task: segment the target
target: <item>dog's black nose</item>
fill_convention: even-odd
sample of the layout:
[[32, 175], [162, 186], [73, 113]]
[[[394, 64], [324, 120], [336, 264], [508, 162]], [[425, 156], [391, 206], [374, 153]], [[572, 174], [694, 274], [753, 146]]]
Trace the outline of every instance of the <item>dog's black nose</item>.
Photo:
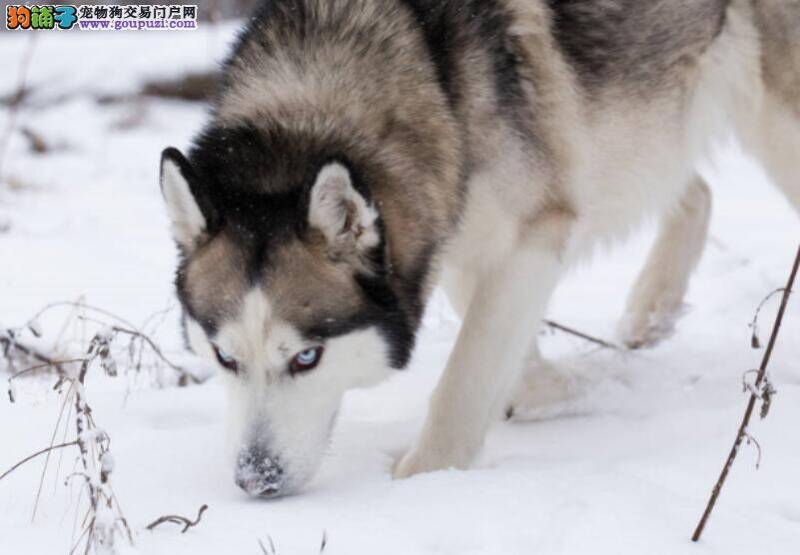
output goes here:
[[265, 449], [258, 447], [244, 448], [238, 455], [235, 479], [237, 485], [252, 497], [275, 497], [280, 495], [283, 489], [284, 477], [283, 469], [274, 457], [270, 456]]

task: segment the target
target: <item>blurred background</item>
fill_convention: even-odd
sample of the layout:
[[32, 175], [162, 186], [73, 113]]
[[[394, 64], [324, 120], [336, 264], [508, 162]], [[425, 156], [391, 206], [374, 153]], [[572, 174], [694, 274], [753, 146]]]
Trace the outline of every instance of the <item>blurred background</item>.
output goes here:
[[[174, 266], [174, 254], [158, 192], [158, 161], [161, 150], [170, 144], [185, 149], [192, 134], [201, 127], [207, 99], [214, 89], [218, 67], [239, 25], [255, 4], [253, 0], [198, 1], [198, 29], [190, 31], [113, 31], [5, 30], [0, 33], [0, 248], [0, 322], [25, 319], [37, 300], [75, 299], [89, 290], [94, 301], [110, 309], [131, 312], [134, 320], [172, 302], [171, 274]], [[8, 2], [2, 4], [4, 19]]]

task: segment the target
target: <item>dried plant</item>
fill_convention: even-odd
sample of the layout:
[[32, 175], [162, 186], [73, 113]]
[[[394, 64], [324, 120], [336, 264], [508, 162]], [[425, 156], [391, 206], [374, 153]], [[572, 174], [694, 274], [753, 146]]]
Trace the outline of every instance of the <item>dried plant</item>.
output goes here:
[[574, 336], [590, 343], [592, 343], [604, 349], [621, 350], [619, 346], [609, 341], [595, 337], [585, 333], [551, 320], [544, 320], [543, 323], [550, 329]]
[[[82, 549], [83, 553], [111, 554], [116, 552], [115, 546], [120, 535], [132, 543], [132, 534], [113, 491], [110, 479], [114, 469], [114, 460], [110, 451], [110, 437], [106, 431], [97, 426], [87, 397], [85, 385], [89, 370], [96, 362], [108, 376], [116, 376], [116, 364], [111, 355], [111, 346], [116, 332], [104, 329], [93, 336], [83, 358], [66, 361], [52, 361], [38, 366], [49, 364], [58, 376], [55, 388], [61, 392], [66, 388], [65, 405], [71, 403], [73, 407], [75, 439], [58, 445], [53, 444], [25, 458], [0, 476], [2, 480], [23, 464], [43, 454], [49, 455], [52, 451], [74, 446], [78, 450], [79, 469], [67, 477], [67, 484], [76, 479], [81, 482], [88, 500], [88, 505], [83, 516], [81, 532], [69, 553], [74, 553]], [[30, 372], [29, 368], [17, 373], [9, 378], [9, 397], [14, 402], [13, 384], [15, 379]], [[5, 338], [6, 350], [19, 349], [19, 344], [7, 334]], [[60, 418], [55, 427], [57, 432], [60, 422]]]
[[[267, 535], [267, 541], [266, 545], [262, 539], [258, 539], [258, 545], [262, 554], [265, 555], [279, 555], [271, 536]], [[319, 549], [320, 554], [324, 553], [328, 545], [328, 538], [327, 531], [323, 531]]]
[[[39, 311], [24, 325], [14, 328], [0, 329], [0, 358], [12, 372], [12, 379], [36, 371], [51, 371], [57, 374], [63, 372], [64, 357], [62, 352], [68, 349], [60, 344], [61, 340], [69, 330], [85, 337], [85, 324], [95, 325], [97, 329], [113, 332], [114, 340], [107, 348], [118, 350], [117, 357], [110, 357], [108, 364], [115, 364], [120, 353], [124, 353], [125, 368], [138, 374], [146, 369], [158, 371], [166, 367], [177, 376], [177, 385], [201, 384], [204, 380], [168, 358], [158, 344], [146, 330], [149, 324], [154, 322], [167, 311], [156, 313], [140, 328], [127, 320], [108, 311], [78, 300], [51, 303]], [[40, 319], [50, 312], [60, 308], [70, 308], [71, 312], [63, 322], [55, 344], [46, 353], [31, 344], [30, 340], [42, 338]], [[116, 368], [109, 368], [109, 375], [116, 375]], [[79, 343], [86, 344], [85, 338], [81, 336]]]
[[[64, 395], [64, 401], [49, 446], [26, 457], [0, 475], [0, 480], [5, 479], [19, 467], [41, 456], [47, 456], [34, 505], [34, 517], [51, 452], [76, 448], [78, 469], [66, 478], [67, 486], [78, 480], [87, 502], [78, 507], [81, 524], [80, 532], [70, 552], [114, 554], [120, 541], [133, 542], [133, 536], [111, 485], [114, 465], [109, 434], [95, 422], [86, 391], [86, 381], [91, 369], [96, 368], [111, 378], [120, 374], [119, 354], [123, 355], [124, 368], [140, 373], [147, 352], [159, 364], [175, 372], [180, 386], [203, 381], [167, 358], [159, 346], [151, 337], [129, 322], [107, 311], [79, 301], [49, 304], [22, 326], [0, 330], [0, 358], [11, 372], [8, 382], [8, 396], [12, 403], [17, 400], [16, 381], [38, 372], [49, 372], [55, 376], [54, 389]], [[44, 336], [39, 320], [46, 313], [58, 307], [71, 308], [70, 315], [62, 326], [57, 343], [45, 351], [34, 344]], [[79, 356], [63, 357], [58, 343], [67, 329], [95, 325], [94, 332]], [[74, 439], [56, 444], [56, 438], [66, 409], [72, 416]], [[195, 522], [188, 522], [191, 527], [199, 523], [204, 507]], [[87, 317], [85, 313], [91, 313], [103, 320]], [[155, 322], [158, 314], [147, 322]]]
[[146, 529], [151, 531], [162, 524], [167, 523], [171, 523], [178, 524], [183, 526], [181, 533], [185, 533], [192, 527], [197, 526], [200, 522], [204, 513], [208, 509], [208, 505], [204, 504], [199, 509], [196, 519], [193, 521], [185, 517], [178, 515], [167, 515], [160, 517], [148, 525]]
[[[757, 348], [761, 347], [757, 335], [757, 324], [758, 316], [766, 301], [778, 292], [783, 292], [781, 304], [773, 326], [771, 335], [759, 369], [746, 373], [744, 379], [745, 391], [750, 393], [748, 404], [733, 445], [720, 475], [714, 487], [709, 501], [692, 537], [692, 541], [697, 542], [701, 539], [703, 532], [716, 504], [731, 468], [743, 443], [754, 444], [758, 451], [758, 467], [761, 459], [761, 447], [758, 443], [749, 433], [748, 428], [757, 403], [761, 402], [760, 415], [762, 419], [768, 415], [773, 396], [776, 392], [769, 379], [768, 368], [775, 345], [779, 334], [788, 303], [800, 266], [800, 249], [799, 247], [786, 287], [770, 294], [759, 306], [752, 324], [753, 334], [752, 347]], [[755, 375], [755, 381], [751, 384], [747, 380], [747, 375]]]

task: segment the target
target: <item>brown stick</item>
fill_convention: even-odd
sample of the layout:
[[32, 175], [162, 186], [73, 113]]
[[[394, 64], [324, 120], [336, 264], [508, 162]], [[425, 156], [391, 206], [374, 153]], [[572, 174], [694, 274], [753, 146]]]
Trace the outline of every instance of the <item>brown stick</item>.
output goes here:
[[146, 527], [146, 529], [151, 531], [158, 526], [167, 522], [185, 525], [181, 532], [184, 533], [190, 528], [199, 524], [202, 518], [203, 513], [208, 509], [208, 505], [205, 504], [200, 507], [196, 519], [192, 521], [185, 517], [177, 515], [167, 515], [160, 517]]
[[39, 456], [50, 452], [59, 449], [76, 445], [78, 444], [77, 440], [48, 447], [41, 450], [26, 457], [14, 465], [0, 476], [0, 480], [4, 479], [7, 476], [22, 465]]
[[615, 350], [620, 350], [619, 346], [607, 341], [597, 338], [550, 320], [544, 320], [544, 323], [551, 328], [577, 337], [605, 348]]
[[757, 393], [765, 380], [768, 366], [775, 346], [795, 280], [800, 266], [800, 246], [786, 287], [783, 292], [782, 301], [775, 321], [770, 339], [759, 370], [755, 384], [756, 392], [751, 394], [744, 417], [738, 431], [735, 441], [712, 493], [703, 515], [692, 537], [692, 541], [696, 543], [700, 540], [708, 520], [715, 506], [733, 463], [744, 440], [750, 437], [747, 431], [757, 400], [761, 397]]

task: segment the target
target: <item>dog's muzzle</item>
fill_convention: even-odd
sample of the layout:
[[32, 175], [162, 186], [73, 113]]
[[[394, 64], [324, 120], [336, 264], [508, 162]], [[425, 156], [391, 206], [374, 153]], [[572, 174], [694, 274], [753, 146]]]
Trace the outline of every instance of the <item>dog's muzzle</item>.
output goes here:
[[242, 450], [237, 457], [237, 462], [235, 480], [237, 485], [252, 497], [272, 498], [281, 495], [285, 483], [283, 470], [276, 458], [270, 456], [265, 449], [258, 447], [250, 447]]

